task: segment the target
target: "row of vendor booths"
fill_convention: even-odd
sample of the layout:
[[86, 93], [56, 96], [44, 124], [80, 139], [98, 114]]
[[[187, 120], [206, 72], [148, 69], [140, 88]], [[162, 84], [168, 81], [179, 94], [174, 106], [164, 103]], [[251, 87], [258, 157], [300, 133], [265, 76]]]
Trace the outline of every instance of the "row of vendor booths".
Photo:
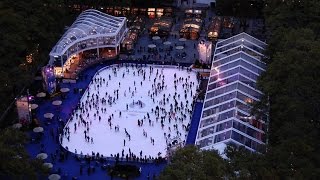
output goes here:
[[[199, 18], [186, 18], [179, 32], [180, 38], [190, 39], [194, 40], [199, 38], [202, 26], [203, 26], [203, 20]], [[156, 20], [149, 30], [149, 34], [152, 38], [152, 36], [166, 37], [170, 34], [173, 23], [173, 19], [171, 18], [161, 18], [157, 20]]]
[[221, 33], [222, 29], [225, 33], [230, 33], [230, 36], [235, 22], [234, 18], [230, 17], [224, 17], [216, 16], [214, 17], [213, 17], [208, 27], [207, 32], [207, 38], [210, 40], [217, 40], [220, 36], [221, 38]]
[[195, 40], [199, 38], [200, 36], [201, 29], [203, 24], [203, 20], [199, 18], [186, 18], [183, 23], [182, 27], [179, 32], [180, 37], [183, 38]]
[[[146, 8], [130, 7], [110, 6], [101, 6], [96, 8], [99, 9], [99, 10], [108, 14], [116, 16], [124, 16], [128, 17], [133, 16], [147, 16], [150, 18], [157, 18], [165, 16], [170, 17], [173, 15], [173, 9], [172, 7]], [[83, 10], [94, 8], [89, 6], [83, 5], [74, 4], [71, 8], [75, 11], [85, 11]]]
[[137, 41], [139, 36], [143, 31], [145, 27], [145, 17], [143, 16], [137, 16], [133, 18], [128, 18], [128, 24], [129, 30], [121, 45], [121, 51], [125, 53], [130, 53], [134, 50], [134, 46]]
[[185, 12], [185, 17], [188, 18], [201, 18], [205, 17], [206, 10], [202, 9], [186, 9]]
[[202, 20], [206, 15], [206, 9], [186, 9], [185, 12], [185, 19], [183, 24], [179, 32], [180, 38], [190, 39], [195, 40], [199, 38], [200, 36], [201, 29], [203, 25], [204, 21]]
[[171, 17], [173, 14], [173, 8], [171, 7], [152, 8], [144, 8], [126, 7], [107, 7], [106, 9], [106, 13], [111, 14], [115, 16], [127, 16], [125, 17], [132, 16], [138, 16], [136, 15], [146, 16], [152, 19], [153, 18], [159, 18], [164, 16]]
[[173, 19], [168, 17], [162, 17], [164, 18], [160, 18], [155, 21], [149, 30], [149, 34], [152, 38], [152, 36], [166, 37], [170, 34], [173, 23]]

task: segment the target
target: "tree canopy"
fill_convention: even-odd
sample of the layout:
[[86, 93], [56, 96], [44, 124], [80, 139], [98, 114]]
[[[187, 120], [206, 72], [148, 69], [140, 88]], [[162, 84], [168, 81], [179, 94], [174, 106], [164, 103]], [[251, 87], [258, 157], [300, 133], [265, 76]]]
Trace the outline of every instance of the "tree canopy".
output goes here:
[[2, 114], [15, 97], [22, 89], [22, 88], [31, 84], [35, 73], [41, 67], [47, 63], [48, 59], [48, 54], [53, 46], [58, 40], [62, 34], [65, 26], [71, 22], [70, 19], [74, 19], [66, 12], [68, 12], [65, 7], [54, 4], [54, 1], [48, 0], [35, 0], [31, 1], [25, 0], [16, 1], [12, 0], [4, 0], [0, 2], [0, 87], [0, 97], [1, 101], [0, 106], [0, 112]]
[[37, 179], [39, 173], [49, 172], [42, 166], [41, 160], [35, 159], [30, 159], [29, 156], [24, 147], [24, 145], [28, 142], [26, 134], [21, 131], [9, 128], [7, 128], [0, 131], [0, 179]]
[[226, 165], [223, 160], [217, 152], [213, 151], [200, 151], [194, 146], [187, 146], [176, 151], [170, 161], [170, 165], [166, 167], [163, 173], [161, 174], [160, 179], [167, 180], [179, 180], [185, 179], [195, 180], [218, 179], [223, 179], [224, 173], [225, 175]]

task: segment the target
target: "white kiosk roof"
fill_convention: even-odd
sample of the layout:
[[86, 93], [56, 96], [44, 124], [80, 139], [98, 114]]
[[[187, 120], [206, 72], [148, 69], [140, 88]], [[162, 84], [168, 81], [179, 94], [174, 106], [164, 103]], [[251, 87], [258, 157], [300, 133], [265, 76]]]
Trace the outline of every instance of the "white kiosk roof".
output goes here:
[[93, 9], [89, 9], [81, 13], [75, 21], [70, 27], [64, 34], [58, 42], [53, 48], [50, 53], [50, 56], [60, 56], [64, 54], [69, 47], [78, 42], [86, 39], [95, 38], [102, 36], [114, 36], [120, 31], [121, 27], [125, 24], [126, 18], [124, 17], [115, 17], [101, 12]]

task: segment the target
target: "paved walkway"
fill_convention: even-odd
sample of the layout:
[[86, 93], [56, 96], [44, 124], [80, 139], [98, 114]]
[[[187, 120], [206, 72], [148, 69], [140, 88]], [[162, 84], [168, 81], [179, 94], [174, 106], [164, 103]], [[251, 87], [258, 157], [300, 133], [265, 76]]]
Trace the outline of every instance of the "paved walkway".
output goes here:
[[191, 145], [195, 143], [195, 141], [197, 134], [198, 127], [200, 120], [203, 105], [204, 104], [200, 102], [196, 102], [195, 105], [194, 111], [192, 116], [192, 120], [190, 126], [190, 128], [186, 142], [186, 145]]
[[[198, 57], [198, 53], [197, 48], [198, 41], [194, 40], [187, 40], [184, 42], [179, 41], [179, 36], [177, 35], [170, 35], [166, 40], [162, 39], [158, 40], [153, 40], [146, 34], [142, 34], [144, 35], [141, 35], [135, 47], [135, 51], [133, 56], [131, 56], [135, 59], [141, 58], [142, 59], [145, 57], [146, 60], [157, 61], [161, 61], [183, 63], [194, 63], [195, 59], [199, 58]], [[159, 52], [157, 54], [148, 52], [148, 45], [151, 45], [149, 44], [155, 44], [156, 46], [157, 47], [152, 50]], [[180, 50], [175, 49], [176, 46], [184, 46], [184, 49]], [[170, 41], [172, 45], [165, 45], [162, 43], [166, 41]], [[182, 54], [185, 53], [185, 58], [179, 57], [178, 58], [178, 54]], [[168, 49], [172, 49], [171, 51], [167, 51]]]

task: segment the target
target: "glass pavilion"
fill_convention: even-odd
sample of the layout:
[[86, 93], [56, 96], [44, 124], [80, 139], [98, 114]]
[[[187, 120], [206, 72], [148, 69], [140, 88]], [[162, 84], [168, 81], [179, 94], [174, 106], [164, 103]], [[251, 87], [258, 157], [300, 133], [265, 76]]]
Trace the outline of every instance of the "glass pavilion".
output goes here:
[[242, 33], [232, 37], [218, 42], [216, 46], [205, 99], [203, 107], [202, 114], [198, 128], [196, 144], [200, 149], [215, 149], [222, 153], [229, 142], [238, 145], [243, 146], [252, 151], [264, 152], [265, 147], [268, 114], [264, 114], [258, 118], [251, 115], [252, 103], [259, 101], [263, 94], [257, 89], [256, 84], [258, 77], [266, 70], [266, 64], [261, 61], [265, 49], [267, 44], [245, 33]]
[[[128, 30], [125, 17], [115, 17], [101, 12], [93, 9], [89, 9], [81, 13], [72, 25], [68, 29], [57, 43], [53, 48], [49, 54], [50, 58], [49, 65], [55, 66], [55, 72], [56, 76], [62, 76], [64, 72], [68, 69], [73, 62], [73, 60], [79, 53], [83, 53], [89, 51], [93, 54], [95, 58], [107, 58], [103, 55], [107, 54], [111, 57], [113, 57], [120, 53], [120, 45], [124, 38]], [[102, 51], [107, 49], [109, 53], [105, 53]]]

